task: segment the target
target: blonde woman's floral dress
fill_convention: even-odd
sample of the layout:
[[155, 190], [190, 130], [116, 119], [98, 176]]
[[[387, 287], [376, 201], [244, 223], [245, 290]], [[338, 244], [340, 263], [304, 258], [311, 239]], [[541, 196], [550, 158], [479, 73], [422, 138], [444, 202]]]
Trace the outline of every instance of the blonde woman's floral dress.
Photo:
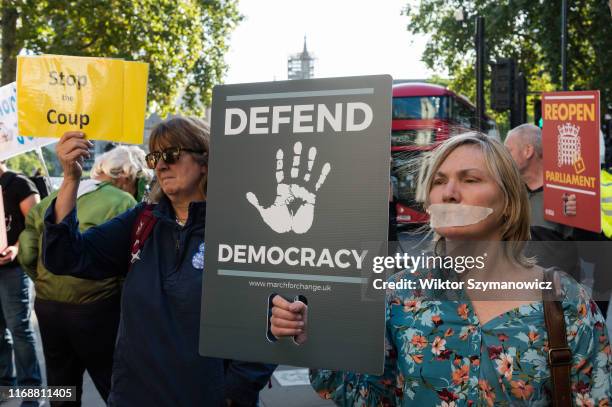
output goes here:
[[[547, 359], [547, 338], [541, 301], [524, 305], [504, 313], [483, 324], [478, 321], [468, 297], [463, 295], [457, 300], [431, 300], [415, 290], [395, 290], [387, 293], [387, 339], [385, 369], [383, 377], [325, 370], [311, 370], [311, 385], [322, 397], [333, 400], [341, 406], [436, 406], [447, 407], [470, 406], [548, 406], [550, 402], [551, 382]], [[561, 277], [564, 296], [562, 303], [566, 323], [568, 344], [572, 351], [571, 381], [574, 406], [611, 406], [612, 354], [607, 329], [601, 314], [582, 286], [569, 277]], [[400, 273], [391, 279], [415, 278], [404, 273]]]

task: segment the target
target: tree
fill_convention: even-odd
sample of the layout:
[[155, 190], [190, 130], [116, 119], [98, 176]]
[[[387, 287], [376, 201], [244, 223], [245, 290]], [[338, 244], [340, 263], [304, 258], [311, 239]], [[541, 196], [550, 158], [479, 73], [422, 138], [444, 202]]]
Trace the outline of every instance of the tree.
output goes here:
[[202, 114], [205, 107], [210, 104], [212, 87], [221, 81], [226, 68], [224, 57], [229, 36], [241, 18], [237, 10], [237, 0], [63, 0], [3, 0], [2, 5], [2, 82], [7, 83], [15, 80], [16, 55], [23, 50], [34, 54], [42, 53], [119, 58], [149, 62], [149, 78], [148, 89], [149, 111], [155, 111], [163, 115], [170, 113]]
[[[432, 69], [448, 72], [452, 80], [450, 87], [474, 99], [475, 85], [473, 65], [475, 60], [475, 54], [473, 37], [475, 30], [474, 15], [484, 16], [486, 21], [486, 41], [489, 59], [515, 58], [530, 83], [530, 91], [559, 90], [561, 81], [560, 52], [561, 45], [560, 34], [561, 0], [538, 1], [530, 0], [419, 0], [412, 0], [405, 12], [409, 17], [408, 30], [415, 34], [427, 34], [429, 38], [422, 60]], [[612, 103], [612, 21], [607, 4], [609, 0], [572, 0], [568, 13], [568, 81], [571, 90], [600, 89], [602, 97], [602, 108], [608, 103]], [[469, 17], [463, 22], [458, 22], [455, 18], [457, 11]]]
[[21, 172], [28, 176], [32, 175], [33, 172], [40, 168], [42, 168], [42, 164], [36, 152], [35, 151], [31, 151], [26, 153], [18, 155], [14, 157], [7, 160], [7, 167], [14, 171]]

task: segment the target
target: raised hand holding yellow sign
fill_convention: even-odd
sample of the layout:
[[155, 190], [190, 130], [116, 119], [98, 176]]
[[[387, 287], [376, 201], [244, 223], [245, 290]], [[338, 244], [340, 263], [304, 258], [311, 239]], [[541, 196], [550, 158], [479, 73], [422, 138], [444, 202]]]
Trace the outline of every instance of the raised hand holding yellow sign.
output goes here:
[[84, 131], [89, 139], [141, 144], [143, 140], [148, 70], [148, 64], [114, 59], [48, 55], [18, 57], [17, 66], [18, 130], [20, 135], [38, 137], [61, 137], [64, 132], [72, 130]]

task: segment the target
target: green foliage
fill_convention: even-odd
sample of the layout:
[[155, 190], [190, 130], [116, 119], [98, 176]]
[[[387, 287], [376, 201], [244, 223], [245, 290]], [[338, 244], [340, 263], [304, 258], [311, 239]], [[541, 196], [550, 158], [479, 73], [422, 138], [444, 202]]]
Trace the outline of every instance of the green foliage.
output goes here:
[[17, 172], [21, 172], [28, 176], [30, 176], [33, 172], [42, 167], [41, 161], [39, 160], [38, 156], [35, 151], [31, 151], [26, 153], [16, 156], [8, 160], [6, 164], [9, 169]]
[[163, 116], [172, 113], [203, 114], [205, 106], [210, 104], [212, 87], [221, 82], [226, 66], [223, 58], [228, 48], [227, 42], [230, 34], [241, 18], [237, 9], [237, 0], [75, 0], [22, 0], [15, 3], [20, 16], [17, 26], [17, 50], [26, 50], [30, 52], [119, 58], [149, 62], [148, 100], [150, 113], [154, 111]]
[[[475, 101], [475, 75], [474, 71], [475, 51], [474, 43], [475, 23], [474, 17], [478, 15], [485, 18], [488, 59], [493, 60], [500, 58], [516, 58], [520, 70], [526, 74], [531, 92], [559, 90], [561, 81], [560, 51], [561, 47], [560, 30], [561, 0], [411, 0], [405, 11], [409, 18], [408, 30], [415, 34], [424, 34], [430, 36], [422, 59], [431, 69], [448, 72], [452, 80], [449, 87]], [[568, 82], [570, 90], [601, 90], [602, 107], [612, 101], [612, 21], [606, 0], [575, 0], [569, 2], [568, 21]], [[489, 111], [490, 115], [507, 127], [506, 113], [500, 114]], [[459, 23], [455, 18], [455, 12], [463, 10], [468, 18]], [[533, 95], [528, 98], [528, 107], [532, 103]], [[490, 89], [488, 81], [484, 89]], [[490, 92], [485, 92], [487, 99]]]

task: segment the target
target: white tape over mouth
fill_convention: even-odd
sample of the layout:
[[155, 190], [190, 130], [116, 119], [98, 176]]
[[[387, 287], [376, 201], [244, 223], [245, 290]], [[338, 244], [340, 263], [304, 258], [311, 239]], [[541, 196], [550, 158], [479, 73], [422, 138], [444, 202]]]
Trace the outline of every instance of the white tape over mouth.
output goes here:
[[475, 224], [483, 220], [493, 213], [493, 208], [459, 204], [432, 204], [427, 208], [427, 212], [430, 216], [430, 223], [432, 228], [464, 226]]

